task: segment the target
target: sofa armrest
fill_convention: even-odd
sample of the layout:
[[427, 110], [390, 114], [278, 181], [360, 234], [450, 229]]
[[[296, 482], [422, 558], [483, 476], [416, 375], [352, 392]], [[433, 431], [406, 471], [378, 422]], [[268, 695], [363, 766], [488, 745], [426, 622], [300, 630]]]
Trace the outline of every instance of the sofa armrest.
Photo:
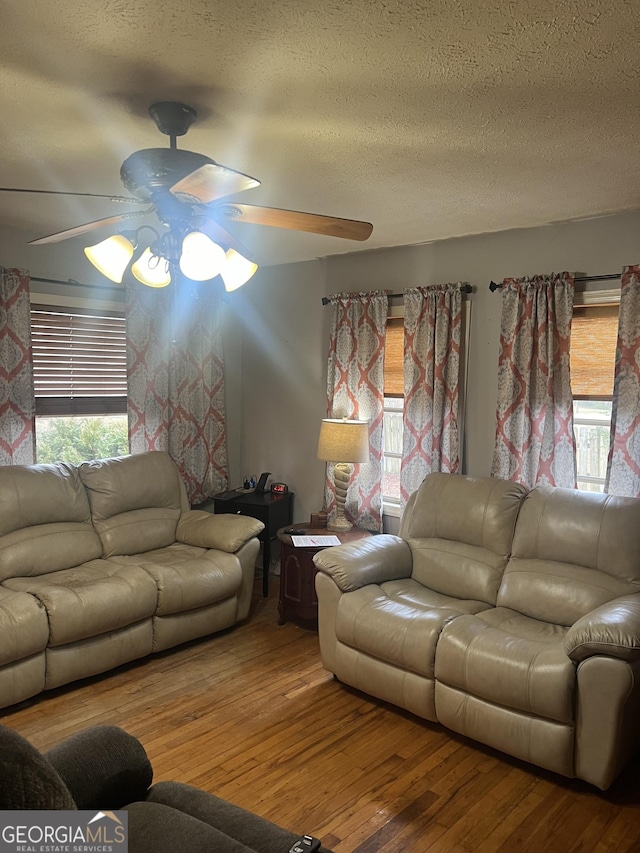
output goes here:
[[80, 810], [97, 808], [116, 810], [133, 801], [145, 798], [153, 777], [152, 767], [144, 748], [138, 739], [117, 726], [100, 725], [87, 728], [72, 736], [45, 752], [44, 756], [62, 779]]
[[348, 592], [370, 584], [378, 584], [385, 581], [409, 577], [412, 571], [412, 555], [408, 543], [396, 535], [382, 534], [328, 548], [317, 553], [313, 559], [316, 568], [331, 577], [343, 592]]
[[203, 510], [190, 510], [182, 514], [178, 523], [176, 533], [176, 540], [181, 543], [199, 547], [221, 550], [230, 553], [234, 553], [248, 541], [260, 534], [264, 528], [263, 522], [248, 516], [236, 514], [212, 514]]
[[599, 607], [582, 617], [570, 628], [565, 637], [565, 651], [572, 660], [581, 661], [593, 655], [607, 655], [629, 662], [640, 659], [640, 593], [618, 598]]

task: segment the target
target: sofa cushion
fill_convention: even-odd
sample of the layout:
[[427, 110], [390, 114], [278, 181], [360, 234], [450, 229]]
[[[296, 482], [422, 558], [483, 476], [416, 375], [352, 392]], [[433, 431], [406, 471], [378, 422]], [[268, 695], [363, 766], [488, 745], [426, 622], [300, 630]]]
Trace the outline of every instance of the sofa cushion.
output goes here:
[[499, 607], [484, 611], [476, 615], [461, 616], [444, 627], [436, 651], [435, 675], [438, 681], [493, 704], [562, 723], [572, 723], [575, 685], [575, 666], [564, 651], [565, 628], [529, 618], [509, 609]]
[[152, 766], [142, 743], [134, 736], [114, 725], [96, 725], [75, 733], [51, 748], [43, 755], [58, 774], [71, 794], [78, 809], [90, 810], [98, 804], [101, 809], [116, 810], [133, 801], [144, 799], [153, 778]]
[[75, 566], [102, 555], [101, 543], [90, 521], [90, 510], [86, 493], [79, 478], [77, 469], [65, 463], [46, 465], [22, 466], [0, 466], [0, 580], [14, 576], [36, 575]]
[[539, 485], [529, 493], [521, 509], [514, 537], [512, 555], [503, 577], [497, 599], [498, 605], [518, 611], [533, 618], [569, 626], [592, 610], [615, 598], [640, 591], [640, 500]]
[[336, 621], [336, 636], [339, 641], [376, 658], [429, 678], [433, 677], [435, 648], [444, 624], [463, 613], [476, 612], [487, 606], [483, 602], [456, 600], [431, 591], [412, 579], [404, 579], [377, 585], [369, 585], [343, 595], [339, 600]]
[[494, 478], [475, 478], [467, 476], [438, 473], [432, 473], [426, 477], [419, 489], [411, 496], [404, 514], [399, 534], [404, 539], [422, 538], [446, 539], [489, 550], [504, 557], [510, 555], [513, 533], [521, 503], [527, 492], [526, 488], [516, 483]]
[[[16, 732], [4, 726], [0, 726], [0, 810], [5, 811], [42, 810], [75, 810], [76, 806], [71, 795], [59, 775], [44, 757], [29, 742]], [[32, 845], [26, 844], [25, 849]], [[39, 848], [40, 844], [34, 845]]]
[[200, 548], [177, 543], [169, 547], [132, 556], [113, 557], [113, 560], [125, 565], [136, 565], [145, 571], [153, 578], [158, 590], [157, 616], [163, 616], [199, 608], [230, 597], [239, 593], [243, 582], [242, 571], [238, 560], [234, 555], [223, 552], [213, 552]]
[[88, 501], [75, 467], [66, 463], [56, 463], [27, 466], [0, 466], [0, 519], [2, 519], [0, 532], [3, 536], [15, 530], [45, 524], [74, 521], [79, 522], [88, 521], [90, 516]]
[[498, 591], [506, 564], [506, 558], [486, 549], [462, 543], [441, 539], [410, 539], [409, 543], [413, 560], [412, 577], [421, 584], [449, 597], [465, 599], [481, 600], [488, 606], [495, 604]]
[[21, 660], [45, 649], [48, 641], [49, 631], [46, 611], [38, 599], [26, 593], [0, 588], [0, 666]]
[[101, 539], [105, 556], [136, 553], [166, 546], [174, 542], [177, 523], [183, 508], [183, 489], [177, 467], [166, 452], [155, 451], [128, 456], [82, 463], [78, 470], [88, 494], [93, 524]]
[[36, 596], [46, 609], [49, 626], [49, 646], [57, 646], [96, 636], [133, 624], [153, 615], [157, 604], [157, 593], [155, 581], [147, 572], [136, 566], [124, 566], [108, 560], [94, 560], [81, 566], [31, 578], [11, 578], [4, 582], [7, 587]]
[[412, 577], [427, 587], [448, 596], [483, 600], [490, 605], [495, 604], [498, 590], [511, 548], [512, 537], [519, 509], [526, 492], [525, 488], [515, 483], [491, 478], [475, 478], [458, 475], [435, 473], [429, 475], [408, 502], [398, 535], [408, 540], [413, 556]]

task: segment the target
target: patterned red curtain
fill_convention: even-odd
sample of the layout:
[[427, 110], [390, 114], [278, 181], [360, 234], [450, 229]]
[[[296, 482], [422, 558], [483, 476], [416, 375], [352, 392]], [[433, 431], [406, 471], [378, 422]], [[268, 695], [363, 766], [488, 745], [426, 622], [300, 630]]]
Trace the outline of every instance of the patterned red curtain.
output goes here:
[[529, 488], [539, 483], [576, 488], [575, 443], [573, 428], [573, 403], [570, 385], [569, 358], [570, 329], [573, 310], [574, 276], [566, 273], [505, 280], [502, 285], [502, 311], [499, 365], [496, 440], [491, 476], [513, 480]]
[[458, 414], [462, 317], [462, 283], [423, 287], [404, 290], [404, 372], [405, 394], [403, 422], [403, 451], [401, 463], [401, 499], [403, 506], [429, 472], [457, 473], [459, 469], [459, 447]]
[[35, 401], [32, 375], [29, 276], [25, 270], [0, 268], [0, 371], [2, 395], [0, 401], [0, 465], [31, 464], [35, 463]]
[[[327, 417], [369, 420], [370, 463], [355, 464], [345, 504], [345, 515], [358, 527], [375, 531], [382, 531], [382, 484], [384, 400], [383, 367], [388, 301], [386, 292], [345, 293], [331, 296], [331, 325], [328, 364], [327, 389]], [[327, 511], [331, 512], [335, 505], [335, 494], [333, 480], [333, 467], [330, 463], [327, 467], [325, 498]]]
[[625, 496], [640, 497], [640, 265], [624, 267], [622, 274], [612, 416], [611, 443], [608, 464], [606, 491], [611, 494]]
[[127, 290], [126, 315], [128, 362], [128, 400], [130, 449], [132, 453], [154, 450], [167, 450], [180, 469], [191, 503], [197, 503], [228, 486], [224, 396], [224, 369], [219, 318], [219, 298], [205, 285], [192, 287], [180, 283], [161, 290], [136, 285]]

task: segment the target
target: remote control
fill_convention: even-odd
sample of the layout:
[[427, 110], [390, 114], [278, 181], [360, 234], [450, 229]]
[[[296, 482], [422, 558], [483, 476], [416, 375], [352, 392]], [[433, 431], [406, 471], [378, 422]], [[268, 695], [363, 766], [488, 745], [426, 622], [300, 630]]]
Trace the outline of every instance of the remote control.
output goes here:
[[297, 840], [288, 851], [288, 853], [313, 853], [318, 850], [321, 844], [320, 840], [311, 836], [305, 835]]

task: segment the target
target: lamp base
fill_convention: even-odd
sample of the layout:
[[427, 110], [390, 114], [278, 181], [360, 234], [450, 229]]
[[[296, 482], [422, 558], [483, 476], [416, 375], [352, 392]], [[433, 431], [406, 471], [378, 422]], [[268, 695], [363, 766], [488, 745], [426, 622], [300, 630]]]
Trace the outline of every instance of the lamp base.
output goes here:
[[337, 533], [348, 533], [353, 527], [352, 523], [350, 522], [344, 517], [337, 517], [327, 522], [327, 529], [332, 532]]

